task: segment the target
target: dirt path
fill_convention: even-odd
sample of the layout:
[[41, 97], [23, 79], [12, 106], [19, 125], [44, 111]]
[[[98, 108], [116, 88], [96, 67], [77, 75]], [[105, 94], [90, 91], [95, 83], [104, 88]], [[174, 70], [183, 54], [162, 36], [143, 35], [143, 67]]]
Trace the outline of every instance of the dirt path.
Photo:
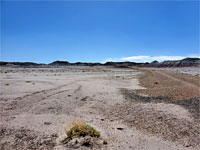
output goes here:
[[200, 87], [195, 85], [196, 84], [193, 84], [189, 82], [182, 80], [167, 73], [163, 71], [155, 71], [158, 73], [166, 77], [171, 79], [182, 83], [186, 85], [187, 86], [188, 86], [199, 89]]
[[196, 98], [196, 99], [200, 97], [200, 87], [199, 85], [200, 77], [196, 76], [186, 75], [164, 71], [158, 71], [146, 69], [142, 70], [145, 72], [144, 75], [139, 78], [140, 84], [142, 86], [146, 88], [147, 89], [140, 89], [136, 91], [137, 94], [141, 94], [148, 95], [154, 97], [162, 97], [166, 99], [169, 99], [173, 101], [176, 101]]
[[[173, 105], [174, 110], [179, 110], [171, 112], [166, 111], [173, 106], [162, 103], [159, 105], [150, 105], [134, 101], [131, 99], [127, 99], [121, 91], [121, 89], [127, 89], [131, 90], [144, 89], [138, 85], [138, 79], [143, 73], [140, 71], [128, 69], [100, 68], [92, 68], [76, 67], [74, 68], [60, 68], [39, 69], [35, 68], [29, 69], [24, 69], [8, 68], [9, 73], [5, 73], [7, 69], [1, 71], [1, 81], [0, 110], [1, 119], [0, 124], [0, 149], [19, 149], [54, 149], [61, 150], [74, 148], [64, 146], [60, 141], [65, 135], [63, 125], [70, 125], [75, 120], [82, 120], [95, 128], [101, 132], [101, 138], [108, 140], [108, 145], [100, 144], [100, 147], [93, 147], [93, 149], [114, 150], [129, 150], [133, 149], [140, 150], [175, 149], [194, 149], [198, 146], [188, 140], [191, 136], [180, 134], [188, 129], [191, 133], [196, 131], [196, 126], [193, 128], [193, 118], [187, 110], [179, 106]], [[158, 129], [163, 130], [163, 133], [168, 133], [166, 137], [160, 134]], [[89, 147], [81, 146], [76, 149], [92, 149]], [[169, 120], [168, 127], [164, 126], [167, 118]], [[177, 130], [177, 140], [172, 131]], [[176, 128], [170, 129], [170, 126], [177, 126]], [[146, 127], [154, 132], [149, 132]], [[154, 122], [148, 122], [151, 118]], [[156, 127], [154, 130], [149, 127]], [[191, 130], [186, 127], [190, 126]], [[156, 121], [159, 124], [155, 125]], [[182, 124], [179, 129], [179, 124]], [[174, 138], [172, 141], [170, 137]]]

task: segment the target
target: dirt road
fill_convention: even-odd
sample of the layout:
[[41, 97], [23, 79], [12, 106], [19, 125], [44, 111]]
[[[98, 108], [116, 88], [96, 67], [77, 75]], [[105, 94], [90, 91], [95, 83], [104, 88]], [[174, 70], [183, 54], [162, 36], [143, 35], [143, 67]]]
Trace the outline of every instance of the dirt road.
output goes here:
[[[120, 69], [96, 67], [68, 67], [64, 68], [1, 68], [0, 116], [1, 114], [0, 128], [0, 149], [59, 149], [73, 149], [65, 145], [60, 142], [65, 134], [63, 126], [66, 124], [69, 125], [75, 120], [82, 120], [100, 131], [102, 138], [108, 141], [107, 145], [101, 145], [97, 147], [92, 147], [93, 149], [122, 150], [134, 149], [135, 150], [141, 150], [174, 149], [198, 149], [198, 141], [199, 132], [195, 120], [188, 110], [183, 107], [174, 104], [158, 103], [147, 103], [136, 101], [125, 96], [121, 89], [130, 90], [145, 89], [139, 85], [138, 78], [144, 73], [140, 71], [131, 69]], [[76, 149], [91, 149], [91, 147], [80, 146]]]
[[194, 84], [183, 80], [179, 78], [175, 77], [172, 75], [171, 75], [167, 72], [159, 71], [155, 71], [158, 73], [166, 77], [176, 81], [181, 82], [186, 85], [191, 87], [199, 89], [200, 87]]

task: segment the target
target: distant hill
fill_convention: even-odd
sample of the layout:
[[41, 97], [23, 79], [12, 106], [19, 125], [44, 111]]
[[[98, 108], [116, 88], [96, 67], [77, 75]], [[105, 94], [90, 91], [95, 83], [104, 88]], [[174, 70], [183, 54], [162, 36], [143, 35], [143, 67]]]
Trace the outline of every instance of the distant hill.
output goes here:
[[133, 66], [136, 66], [141, 67], [146, 65], [150, 63], [143, 63], [129, 62], [107, 62], [103, 65], [106, 66], [113, 66], [119, 68], [125, 68]]
[[159, 63], [158, 61], [154, 61], [147, 65], [145, 66], [148, 67], [185, 67], [196, 66], [200, 66], [200, 58], [187, 58], [180, 60], [172, 61], [168, 60], [170, 61], [164, 61]]
[[54, 66], [101, 66], [104, 64], [98, 63], [90, 63], [82, 62], [70, 63], [67, 61], [57, 61], [53, 62], [47, 65]]
[[44, 64], [40, 64], [32, 62], [4, 62], [0, 61], [0, 66], [17, 66], [28, 67], [32, 67], [46, 65]]
[[67, 61], [55, 61], [49, 64], [41, 64], [30, 62], [4, 62], [0, 61], [0, 66], [4, 66], [25, 67], [41, 67], [46, 66], [44, 67], [59, 66], [111, 66], [119, 68], [127, 68], [135, 66], [140, 67], [184, 67], [199, 66], [200, 68], [200, 58], [186, 58], [181, 60], [169, 61], [171, 60], [161, 62], [155, 61], [154, 61], [150, 63], [145, 63], [127, 62], [107, 62], [103, 64], [101, 63], [93, 63], [81, 62], [71, 63]]
[[69, 65], [69, 62], [67, 61], [55, 61], [51, 63], [48, 65], [55, 66], [65, 66]]

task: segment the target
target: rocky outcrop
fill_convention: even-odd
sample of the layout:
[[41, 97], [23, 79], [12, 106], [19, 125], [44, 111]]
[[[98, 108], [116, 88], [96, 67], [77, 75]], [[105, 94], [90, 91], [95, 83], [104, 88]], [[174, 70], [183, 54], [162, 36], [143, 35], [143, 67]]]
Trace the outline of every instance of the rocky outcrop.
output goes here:
[[182, 67], [187, 66], [185, 67], [193, 65], [191, 66], [199, 66], [200, 64], [200, 58], [186, 58], [182, 60], [177, 64], [174, 64], [178, 66], [177, 67], [181, 66]]
[[172, 61], [168, 60], [170, 61], [165, 61], [158, 63], [160, 62], [154, 61], [149, 64], [145, 66], [147, 67], [187, 67], [196, 66], [200, 66], [200, 59], [198, 58], [184, 58], [186, 59]]

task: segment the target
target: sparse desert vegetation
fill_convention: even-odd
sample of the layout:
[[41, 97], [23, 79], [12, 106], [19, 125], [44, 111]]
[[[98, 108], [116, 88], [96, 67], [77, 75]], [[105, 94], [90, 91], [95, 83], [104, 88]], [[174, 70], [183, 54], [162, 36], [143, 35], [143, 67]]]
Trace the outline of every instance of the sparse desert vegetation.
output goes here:
[[[69, 130], [66, 125], [64, 126], [65, 132], [67, 136], [62, 141], [63, 144], [66, 144], [66, 147], [69, 147], [78, 148], [82, 146], [91, 147], [95, 147], [99, 146], [100, 148], [100, 142], [98, 142], [98, 140], [100, 141], [99, 136], [100, 138], [100, 132], [95, 129], [91, 126], [82, 121], [79, 121], [75, 120], [71, 128]], [[103, 141], [102, 144], [105, 144], [105, 141]]]
[[91, 126], [86, 124], [85, 122], [81, 121], [75, 121], [73, 127], [70, 129], [68, 131], [66, 127], [65, 129], [65, 133], [66, 131], [67, 138], [72, 139], [75, 137], [81, 137], [81, 136], [83, 137], [87, 136], [96, 137], [100, 137], [100, 132], [96, 130], [92, 127]]

